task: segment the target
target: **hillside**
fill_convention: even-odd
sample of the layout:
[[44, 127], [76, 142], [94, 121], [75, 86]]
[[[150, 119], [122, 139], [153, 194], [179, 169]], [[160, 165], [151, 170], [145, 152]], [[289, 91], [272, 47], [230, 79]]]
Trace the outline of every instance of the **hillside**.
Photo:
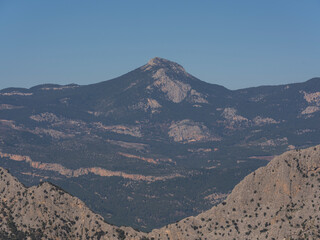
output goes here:
[[133, 239], [139, 239], [139, 234], [131, 228], [119, 228], [105, 223], [102, 217], [94, 213], [87, 208], [84, 203], [77, 198], [70, 195], [58, 187], [47, 182], [41, 183], [40, 185], [27, 188], [20, 183], [16, 178], [9, 174], [7, 170], [0, 168], [0, 196], [1, 200], [0, 205], [0, 238], [4, 240], [7, 239], [61, 239], [124, 239], [125, 235]]
[[220, 239], [320, 239], [320, 220], [319, 216], [320, 204], [320, 145], [302, 150], [292, 150], [274, 158], [267, 166], [260, 168], [247, 176], [236, 186], [224, 202], [195, 217], [188, 217], [176, 223], [168, 225], [160, 229], [156, 229], [149, 233], [138, 232], [129, 227], [118, 227], [107, 224], [102, 217], [89, 210], [82, 201], [70, 195], [61, 189], [49, 183], [45, 182], [37, 186], [26, 188], [5, 170], [0, 167], [0, 186], [1, 210], [0, 235], [1, 239], [23, 239], [27, 237], [34, 239], [129, 239], [135, 240], [160, 239], [173, 240]]
[[36, 185], [41, 181], [47, 180], [63, 188], [86, 203], [91, 209], [103, 216], [108, 222], [119, 225], [127, 225], [146, 231], [157, 228], [191, 215], [196, 215], [224, 200], [236, 184], [248, 174], [260, 167], [266, 165], [274, 156], [295, 148], [302, 148], [320, 144], [320, 79], [316, 78], [300, 83], [275, 86], [264, 86], [233, 91], [219, 85], [206, 83], [189, 74], [181, 65], [162, 58], [153, 58], [145, 65], [114, 79], [94, 84], [81, 86], [74, 84], [64, 85], [44, 84], [27, 89], [19, 88], [0, 89], [0, 166], [6, 168], [26, 186]]
[[320, 145], [302, 150], [293, 150], [276, 157], [265, 167], [260, 168], [247, 176], [236, 186], [224, 202], [213, 208], [195, 217], [191, 217], [187, 218], [158, 230], [154, 230], [151, 235], [158, 239], [242, 239], [320, 239], [320, 220], [319, 216], [320, 206]]

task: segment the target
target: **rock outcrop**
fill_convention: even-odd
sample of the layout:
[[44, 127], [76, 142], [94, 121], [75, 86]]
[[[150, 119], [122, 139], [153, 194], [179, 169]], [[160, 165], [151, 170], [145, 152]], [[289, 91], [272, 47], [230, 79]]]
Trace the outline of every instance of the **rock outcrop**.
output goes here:
[[320, 207], [320, 145], [303, 150], [293, 150], [285, 153], [273, 159], [268, 165], [257, 170], [249, 175], [242, 181], [238, 184], [224, 202], [213, 208], [195, 217], [186, 218], [179, 222], [154, 231], [149, 235], [157, 239], [221, 239], [225, 240], [232, 239], [320, 239], [320, 219], [319, 215]]
[[9, 174], [7, 170], [0, 168], [0, 195], [1, 199], [0, 206], [0, 239], [126, 239], [140, 239], [142, 234], [128, 227], [123, 227], [119, 228], [106, 223], [102, 217], [89, 210], [84, 203], [77, 198], [70, 195], [59, 188], [47, 182], [45, 182], [37, 186], [27, 188], [21, 184], [18, 180]]
[[186, 119], [176, 122], [175, 122], [170, 125], [168, 135], [176, 142], [194, 142], [204, 140], [206, 140], [210, 138], [210, 134], [209, 130], [204, 124], [200, 123], [193, 122], [192, 120]]
[[[120, 177], [125, 179], [129, 179], [135, 181], [146, 181], [150, 182], [157, 181], [161, 181], [178, 177], [184, 177], [179, 174], [175, 174], [163, 176], [149, 176], [138, 174], [129, 174], [124, 172], [118, 171], [113, 171], [98, 167], [85, 168], [71, 169], [67, 168], [60, 164], [54, 163], [45, 163], [34, 161], [28, 156], [24, 156], [20, 155], [4, 153], [0, 152], [0, 158], [5, 158], [13, 161], [20, 162], [25, 162], [29, 164], [33, 169], [37, 169], [59, 173], [59, 174], [68, 178], [74, 177], [76, 178], [85, 175], [92, 174], [103, 177]], [[172, 159], [157, 159], [155, 160], [150, 158], [146, 158], [138, 156], [122, 153], [118, 154], [128, 158], [134, 158], [142, 160], [150, 163], [157, 164], [160, 160], [163, 161], [172, 162]]]
[[154, 80], [153, 84], [147, 87], [148, 90], [158, 89], [166, 95], [167, 99], [175, 103], [179, 103], [186, 99], [192, 103], [208, 103], [206, 96], [198, 92], [194, 89], [192, 89], [191, 85], [180, 80], [180, 78], [191, 78], [192, 76], [186, 72], [182, 66], [178, 64], [165, 59], [159, 58], [157, 57], [152, 59], [144, 66], [141, 68], [145, 71], [152, 71], [153, 73], [152, 77]]

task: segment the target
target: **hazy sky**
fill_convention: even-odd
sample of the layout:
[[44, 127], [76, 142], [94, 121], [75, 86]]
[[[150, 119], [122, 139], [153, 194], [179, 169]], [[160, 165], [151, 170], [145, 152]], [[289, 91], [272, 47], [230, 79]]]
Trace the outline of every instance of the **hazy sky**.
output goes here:
[[301, 82], [320, 75], [320, 1], [283, 0], [253, 1], [203, 0], [199, 1], [177, 0], [163, 1], [149, 0], [108, 0], [103, 1], [59, 0], [48, 1], [20, 0], [0, 0], [0, 89], [8, 87], [29, 87], [43, 83], [51, 83], [66, 84], [70, 83], [85, 84], [103, 81], [119, 76], [144, 64], [152, 57], [158, 56], [180, 63], [188, 72], [202, 80], [226, 86], [231, 89], [236, 89], [250, 86], [269, 85], [294, 82]]

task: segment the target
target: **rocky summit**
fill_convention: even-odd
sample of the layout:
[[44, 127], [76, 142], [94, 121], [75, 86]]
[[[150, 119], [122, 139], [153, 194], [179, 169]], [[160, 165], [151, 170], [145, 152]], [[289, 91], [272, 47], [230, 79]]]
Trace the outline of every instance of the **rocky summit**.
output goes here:
[[93, 84], [80, 86], [75, 84], [64, 85], [46, 84], [35, 86], [29, 89], [21, 88], [9, 88], [0, 90], [0, 166], [6, 168], [26, 186], [38, 185], [42, 181], [49, 181], [59, 186], [80, 199], [107, 221], [113, 224], [130, 226], [145, 231], [150, 231], [192, 215], [196, 215], [211, 208], [224, 199], [241, 179], [258, 168], [266, 165], [273, 157], [291, 149], [304, 148], [320, 144], [320, 77], [303, 82], [276, 86], [265, 86], [236, 90], [231, 90], [219, 85], [207, 83], [193, 76], [179, 64], [156, 56], [144, 65], [117, 78]]
[[195, 217], [188, 217], [176, 223], [168, 225], [160, 229], [156, 229], [149, 233], [139, 232], [127, 227], [115, 227], [104, 222], [102, 217], [89, 210], [82, 201], [70, 195], [61, 189], [47, 182], [34, 187], [26, 188], [5, 170], [0, 168], [0, 182], [1, 212], [0, 233], [1, 239], [129, 239], [140, 240], [155, 239], [168, 240], [206, 239], [210, 240], [247, 239], [320, 239], [320, 145], [303, 150], [293, 150], [276, 157], [266, 166], [262, 167], [245, 177], [233, 190], [225, 201]]

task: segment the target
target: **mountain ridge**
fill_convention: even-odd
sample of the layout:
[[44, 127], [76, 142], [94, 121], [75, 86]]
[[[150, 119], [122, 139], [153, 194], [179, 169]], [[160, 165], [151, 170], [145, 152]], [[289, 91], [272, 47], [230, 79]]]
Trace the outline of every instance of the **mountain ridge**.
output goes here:
[[[318, 123], [320, 111], [320, 87], [317, 79], [305, 83], [234, 91], [198, 80], [173, 63], [155, 59], [150, 64], [160, 64], [160, 67], [145, 65], [115, 79], [85, 86], [71, 85], [63, 86], [46, 84], [29, 90], [0, 91], [0, 147], [1, 157], [0, 166], [7, 168], [26, 185], [33, 185], [44, 179], [48, 179], [79, 198], [110, 222], [120, 225], [127, 225], [144, 230], [149, 230], [203, 211], [222, 201], [224, 196], [247, 174], [268, 163], [267, 159], [293, 148], [301, 148], [320, 144], [320, 127]], [[158, 211], [162, 206], [169, 206], [163, 211]], [[165, 64], [174, 65], [169, 68], [163, 68]], [[215, 199], [211, 196], [221, 196]], [[132, 209], [126, 208], [130, 204]]]
[[[81, 85], [74, 83], [61, 84], [49, 83], [41, 84], [33, 86], [29, 88], [11, 87], [0, 89], [0, 93], [1, 91], [5, 91], [28, 90], [37, 89], [43, 86], [58, 87], [63, 87], [76, 86], [81, 87], [99, 84], [118, 79], [126, 75], [139, 69], [147, 70], [145, 69], [155, 67], [156, 69], [161, 68], [165, 68], [172, 69], [173, 65], [175, 69], [180, 68], [182, 72], [184, 72], [189, 75], [192, 76], [191, 74], [187, 73], [183, 66], [175, 62], [159, 57], [154, 57], [149, 60], [148, 63], [117, 77], [95, 83]], [[225, 88], [230, 91], [240, 91], [245, 89], [249, 89], [265, 87], [271, 87], [284, 86], [298, 84], [302, 84], [310, 82], [319, 82], [320, 77], [313, 77], [308, 80], [301, 82], [289, 83], [285, 83], [274, 85], [263, 85], [248, 87], [237, 89], [232, 90], [227, 88], [222, 85], [217, 84], [204, 81], [201, 80], [195, 77], [193, 78], [195, 78], [203, 83], [204, 83], [215, 86], [219, 86]], [[147, 69], [150, 70], [152, 69]]]
[[315, 239], [320, 237], [320, 219], [318, 213], [320, 206], [320, 145], [301, 150], [298, 149], [287, 152], [275, 158], [266, 166], [262, 167], [245, 177], [233, 190], [224, 202], [197, 216], [184, 219], [175, 224], [172, 224], [159, 230], [154, 230], [152, 236], [160, 236], [161, 240], [167, 237], [171, 239], [196, 239], [200, 238], [211, 239]]

